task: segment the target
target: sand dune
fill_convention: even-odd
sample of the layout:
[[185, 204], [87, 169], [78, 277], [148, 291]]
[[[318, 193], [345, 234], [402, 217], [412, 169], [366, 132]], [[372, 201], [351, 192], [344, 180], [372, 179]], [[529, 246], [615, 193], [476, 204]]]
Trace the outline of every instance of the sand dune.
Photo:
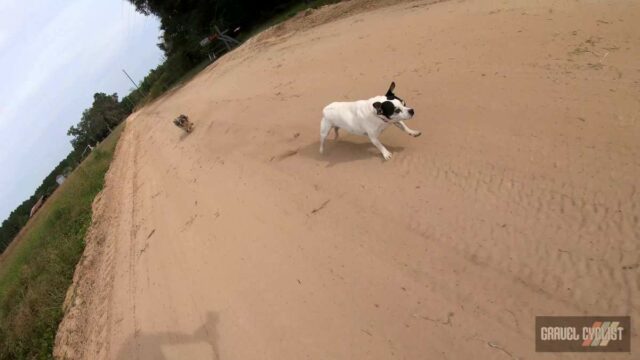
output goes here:
[[[535, 315], [632, 315], [632, 349], [639, 349], [637, 320], [640, 314], [640, 182], [640, 67], [640, 3], [628, 1], [539, 1], [492, 1], [404, 2], [360, 12], [357, 1], [321, 9], [265, 32], [211, 66], [187, 84], [134, 114], [128, 121], [101, 199], [95, 204], [94, 225], [67, 314], [57, 338], [56, 354], [72, 358], [173, 359], [503, 359], [560, 358], [601, 359], [603, 354], [536, 354], [533, 349]], [[328, 141], [324, 155], [318, 154], [320, 109], [330, 101], [363, 99], [383, 93], [393, 79], [398, 93], [418, 112], [409, 125], [423, 133], [415, 139], [392, 127], [380, 138], [395, 155], [386, 163], [366, 138], [343, 134], [338, 141]], [[197, 125], [188, 137], [170, 122], [179, 113], [187, 113]], [[633, 353], [606, 357], [634, 358]]]

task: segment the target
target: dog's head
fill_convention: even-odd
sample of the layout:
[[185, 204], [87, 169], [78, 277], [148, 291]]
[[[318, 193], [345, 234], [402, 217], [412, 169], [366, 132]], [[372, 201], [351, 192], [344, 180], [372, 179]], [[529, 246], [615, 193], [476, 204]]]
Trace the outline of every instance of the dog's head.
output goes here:
[[392, 82], [385, 96], [387, 100], [383, 101], [377, 101], [372, 104], [378, 116], [385, 117], [387, 122], [396, 122], [411, 119], [415, 113], [414, 109], [407, 106], [406, 102], [394, 94], [395, 86], [395, 82]]

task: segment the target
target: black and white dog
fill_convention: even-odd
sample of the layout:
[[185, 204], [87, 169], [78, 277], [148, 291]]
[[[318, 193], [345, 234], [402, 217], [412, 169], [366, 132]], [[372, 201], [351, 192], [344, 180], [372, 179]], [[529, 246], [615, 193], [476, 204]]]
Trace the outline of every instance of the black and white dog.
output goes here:
[[323, 117], [321, 121], [320, 138], [320, 154], [324, 149], [324, 143], [331, 130], [334, 129], [336, 140], [338, 136], [338, 130], [341, 128], [355, 135], [366, 135], [382, 154], [385, 160], [389, 160], [392, 156], [391, 152], [385, 148], [378, 138], [381, 133], [390, 125], [394, 125], [413, 137], [421, 136], [421, 132], [411, 129], [405, 125], [404, 121], [412, 118], [415, 114], [414, 109], [408, 107], [405, 101], [396, 96], [393, 92], [395, 88], [395, 82], [392, 82], [385, 96], [377, 96], [369, 99], [352, 102], [335, 102], [328, 105], [323, 109]]

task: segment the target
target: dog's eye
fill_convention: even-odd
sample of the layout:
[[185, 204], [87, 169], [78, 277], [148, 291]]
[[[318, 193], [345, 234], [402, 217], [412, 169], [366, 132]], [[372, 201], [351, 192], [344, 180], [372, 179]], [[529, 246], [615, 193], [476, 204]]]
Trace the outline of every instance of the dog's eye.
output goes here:
[[394, 112], [397, 114], [399, 114], [401, 111], [401, 109], [397, 108], [397, 110], [396, 108]]

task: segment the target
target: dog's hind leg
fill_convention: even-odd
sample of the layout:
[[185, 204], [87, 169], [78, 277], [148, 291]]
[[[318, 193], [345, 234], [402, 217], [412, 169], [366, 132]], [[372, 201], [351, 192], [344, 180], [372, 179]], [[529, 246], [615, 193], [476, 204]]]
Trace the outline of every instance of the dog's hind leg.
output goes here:
[[335, 126], [333, 127], [335, 134], [334, 140], [337, 140], [339, 136], [339, 127]]
[[332, 128], [332, 126], [326, 118], [321, 119], [320, 136], [320, 147], [319, 151], [322, 155], [324, 147], [324, 143]]

